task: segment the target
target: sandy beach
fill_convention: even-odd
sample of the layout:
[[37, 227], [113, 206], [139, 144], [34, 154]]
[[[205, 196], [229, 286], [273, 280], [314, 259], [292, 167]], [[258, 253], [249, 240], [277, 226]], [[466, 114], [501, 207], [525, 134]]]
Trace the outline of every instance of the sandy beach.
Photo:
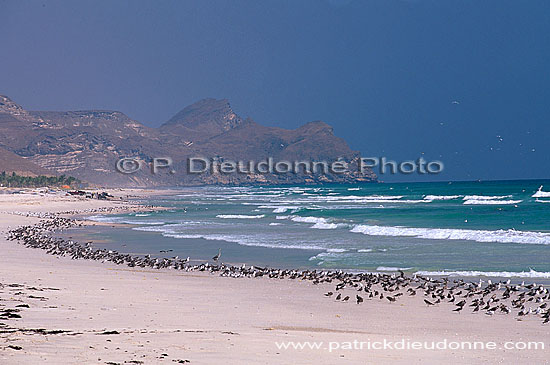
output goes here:
[[[5, 239], [8, 229], [38, 223], [40, 217], [26, 216], [21, 213], [70, 212], [103, 209], [137, 209], [125, 202], [90, 200], [64, 196], [12, 195], [2, 194], [0, 200], [0, 309], [18, 309], [14, 318], [0, 319], [0, 364], [165, 364], [180, 363], [203, 364], [253, 364], [420, 363], [491, 364], [496, 363], [545, 364], [550, 357], [550, 324], [543, 325], [540, 317], [492, 314], [452, 313], [453, 306], [447, 303], [426, 307], [422, 295], [404, 297], [395, 303], [378, 300], [367, 300], [359, 305], [355, 303], [353, 289], [343, 290], [353, 298], [347, 303], [324, 297], [324, 293], [334, 289], [334, 285], [325, 284], [315, 285], [309, 281], [261, 278], [230, 278], [208, 273], [132, 268], [120, 265], [52, 256], [39, 249], [31, 249]], [[495, 343], [495, 349], [400, 349], [398, 343], [410, 343], [414, 341], [430, 343], [473, 342]], [[151, 192], [113, 191], [114, 196], [146, 194]], [[305, 343], [302, 349], [292, 347]], [[378, 347], [385, 342], [386, 348]]]

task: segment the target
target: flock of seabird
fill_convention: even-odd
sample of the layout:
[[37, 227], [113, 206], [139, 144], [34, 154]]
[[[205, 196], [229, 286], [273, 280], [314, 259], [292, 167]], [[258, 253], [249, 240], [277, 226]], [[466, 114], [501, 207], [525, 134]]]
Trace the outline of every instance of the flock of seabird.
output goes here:
[[432, 278], [420, 275], [407, 276], [400, 270], [398, 274], [378, 273], [355, 273], [342, 271], [281, 269], [241, 265], [237, 266], [220, 263], [221, 249], [212, 259], [214, 263], [192, 263], [189, 257], [182, 259], [177, 256], [170, 258], [154, 258], [149, 255], [141, 256], [120, 253], [113, 250], [94, 248], [92, 242], [81, 244], [75, 241], [52, 237], [54, 232], [65, 229], [83, 225], [76, 220], [50, 215], [35, 225], [23, 226], [8, 232], [8, 239], [17, 241], [28, 247], [44, 249], [49, 254], [71, 257], [73, 259], [89, 259], [135, 267], [159, 269], [173, 269], [187, 271], [204, 271], [227, 277], [265, 277], [279, 279], [295, 279], [309, 281], [315, 284], [331, 283], [336, 285], [334, 290], [328, 292], [324, 295], [337, 301], [347, 302], [351, 300], [360, 305], [367, 300], [386, 300], [392, 304], [405, 296], [423, 295], [424, 303], [429, 307], [445, 303], [454, 305], [454, 312], [461, 312], [470, 309], [473, 313], [482, 312], [490, 316], [497, 314], [516, 314], [519, 320], [525, 316], [539, 316], [546, 325], [550, 320], [550, 310], [548, 304], [550, 293], [544, 286], [531, 283], [512, 284], [510, 280], [495, 282], [490, 281], [467, 282], [462, 279]]
[[333, 297], [336, 293], [335, 300], [340, 301], [346, 301], [350, 300], [350, 295], [342, 296], [345, 288], [356, 290], [355, 299], [357, 304], [363, 303], [365, 299], [386, 299], [391, 303], [395, 302], [402, 296], [414, 296], [418, 294], [423, 295], [423, 301], [429, 307], [442, 303], [454, 304], [453, 312], [460, 312], [468, 308], [474, 313], [481, 311], [488, 315], [516, 313], [518, 318], [529, 315], [535, 315], [540, 316], [545, 324], [550, 322], [550, 312], [548, 304], [550, 297], [550, 291], [542, 285], [521, 283], [522, 284], [512, 284], [510, 279], [505, 281], [493, 282], [491, 280], [475, 282], [467, 282], [462, 279], [453, 280], [445, 277], [435, 279], [419, 275], [407, 276], [401, 271], [397, 274], [349, 274], [340, 276], [334, 291], [330, 291], [324, 294], [327, 297]]

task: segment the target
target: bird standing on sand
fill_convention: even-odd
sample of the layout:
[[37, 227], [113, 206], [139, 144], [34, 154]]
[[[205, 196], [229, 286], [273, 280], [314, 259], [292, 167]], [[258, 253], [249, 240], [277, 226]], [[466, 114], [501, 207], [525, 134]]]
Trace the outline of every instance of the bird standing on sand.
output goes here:
[[221, 248], [219, 248], [218, 254], [213, 257], [212, 259], [216, 262], [220, 259], [221, 255]]
[[[73, 259], [86, 259], [104, 262], [109, 261], [118, 265], [123, 264], [133, 267], [164, 269], [171, 268], [188, 271], [204, 271], [226, 277], [263, 277], [307, 280], [315, 284], [336, 282], [336, 290], [324, 293], [328, 297], [335, 297], [335, 301], [348, 302], [354, 301], [341, 291], [346, 288], [359, 292], [364, 291], [366, 298], [356, 294], [355, 300], [358, 305], [365, 299], [382, 299], [386, 297], [389, 302], [395, 302], [402, 296], [419, 294], [425, 297], [424, 302], [427, 306], [446, 305], [454, 302], [454, 312], [461, 313], [467, 306], [473, 308], [472, 313], [483, 312], [489, 317], [499, 314], [508, 315], [516, 312], [520, 322], [526, 316], [539, 318], [545, 326], [550, 322], [550, 292], [548, 288], [536, 283], [512, 285], [510, 280], [469, 282], [447, 278], [431, 278], [416, 274], [410, 277], [404, 274], [356, 273], [329, 270], [325, 271], [269, 268], [225, 265], [207, 262], [195, 265], [188, 265], [189, 257], [181, 259], [177, 256], [170, 258], [153, 258], [148, 254], [144, 256], [134, 256], [106, 249], [95, 249], [90, 242], [83, 245], [72, 240], [59, 239], [51, 236], [52, 232], [78, 226], [78, 221], [54, 216], [32, 226], [24, 226], [8, 232], [8, 239], [18, 241], [26, 247], [39, 248], [52, 255], [69, 256]], [[0, 317], [17, 318], [19, 309], [0, 309]], [[221, 248], [213, 259], [217, 263], [221, 257]], [[10, 287], [18, 285], [9, 283]], [[0, 288], [6, 286], [0, 283]]]
[[435, 304], [431, 302], [425, 299], [424, 298], [424, 302], [429, 306], [433, 306]]

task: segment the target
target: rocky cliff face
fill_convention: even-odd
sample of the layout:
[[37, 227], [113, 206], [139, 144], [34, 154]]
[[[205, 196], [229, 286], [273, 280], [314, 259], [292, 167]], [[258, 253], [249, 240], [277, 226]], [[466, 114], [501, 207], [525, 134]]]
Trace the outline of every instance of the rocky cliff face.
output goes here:
[[10, 174], [14, 172], [18, 175], [23, 176], [29, 176], [34, 177], [40, 175], [50, 176], [54, 176], [55, 173], [42, 167], [37, 165], [31, 161], [12, 152], [0, 147], [0, 172], [5, 172]]
[[[12, 152], [39, 166], [56, 172], [74, 176], [82, 180], [105, 186], [165, 186], [207, 184], [231, 184], [260, 183], [265, 184], [375, 181], [376, 177], [370, 170], [360, 174], [355, 167], [359, 157], [358, 153], [351, 150], [343, 139], [334, 136], [332, 128], [324, 122], [312, 122], [294, 130], [263, 126], [249, 119], [243, 119], [234, 112], [227, 100], [205, 99], [185, 108], [159, 128], [149, 128], [117, 111], [86, 111], [52, 112], [28, 111], [4, 96], [0, 96], [0, 147]], [[339, 158], [352, 163], [351, 173], [339, 175], [321, 174], [234, 174], [230, 175], [215, 173], [187, 174], [187, 159], [198, 156], [223, 160], [259, 161], [271, 157], [276, 161], [289, 160], [333, 161]], [[116, 171], [115, 166], [118, 159], [126, 157], [137, 158], [145, 163], [156, 157], [170, 157], [174, 160], [173, 173], [166, 171], [154, 176], [147, 168], [132, 174], [123, 174]]]

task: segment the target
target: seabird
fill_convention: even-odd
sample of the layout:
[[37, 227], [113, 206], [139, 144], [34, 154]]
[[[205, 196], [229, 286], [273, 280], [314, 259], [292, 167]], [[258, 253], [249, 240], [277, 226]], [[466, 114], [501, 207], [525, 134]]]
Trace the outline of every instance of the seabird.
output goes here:
[[213, 257], [212, 260], [214, 260], [216, 262], [220, 259], [221, 255], [221, 248], [219, 248], [218, 254]]
[[[224, 264], [214, 265], [207, 262], [195, 265], [188, 265], [189, 259], [181, 259], [177, 256], [170, 258], [153, 258], [148, 254], [144, 256], [134, 256], [107, 249], [95, 249], [91, 242], [81, 244], [71, 239], [65, 240], [50, 236], [56, 231], [78, 226], [78, 221], [54, 216], [45, 216], [46, 220], [36, 225], [21, 227], [8, 231], [8, 239], [20, 241], [26, 247], [41, 248], [50, 254], [70, 257], [74, 259], [87, 259], [126, 265], [133, 267], [149, 267], [157, 269], [173, 268], [188, 271], [203, 271], [229, 277], [262, 277], [296, 279], [309, 281], [315, 284], [337, 282], [336, 291], [326, 292], [324, 296], [331, 297], [338, 293], [336, 300], [341, 300], [342, 294], [337, 292], [347, 287], [355, 288], [357, 292], [364, 290], [369, 299], [383, 299], [385, 295], [389, 301], [394, 302], [400, 296], [405, 294], [414, 295], [418, 289], [422, 289], [425, 296], [424, 302], [429, 306], [449, 302], [456, 302], [456, 306], [452, 311], [461, 312], [466, 305], [467, 298], [471, 298], [470, 307], [474, 307], [473, 312], [483, 311], [489, 316], [499, 313], [508, 314], [513, 310], [519, 317], [530, 315], [537, 316], [545, 324], [550, 323], [550, 313], [547, 302], [550, 298], [550, 293], [544, 286], [533, 283], [526, 285], [525, 281], [518, 285], [511, 285], [511, 280], [494, 282], [489, 279], [487, 281], [469, 282], [444, 278], [436, 279], [415, 274], [409, 277], [402, 272], [390, 275], [381, 273], [374, 274], [345, 272], [341, 270], [333, 271], [301, 270], [281, 269], [262, 267], [233, 266]], [[356, 294], [356, 304], [362, 303], [364, 298]], [[218, 261], [221, 256], [221, 248], [213, 260]], [[346, 296], [343, 301], [349, 301], [351, 296]], [[163, 250], [168, 253], [173, 250]], [[1, 310], [0, 313], [10, 313]], [[525, 305], [535, 306], [530, 308]]]

